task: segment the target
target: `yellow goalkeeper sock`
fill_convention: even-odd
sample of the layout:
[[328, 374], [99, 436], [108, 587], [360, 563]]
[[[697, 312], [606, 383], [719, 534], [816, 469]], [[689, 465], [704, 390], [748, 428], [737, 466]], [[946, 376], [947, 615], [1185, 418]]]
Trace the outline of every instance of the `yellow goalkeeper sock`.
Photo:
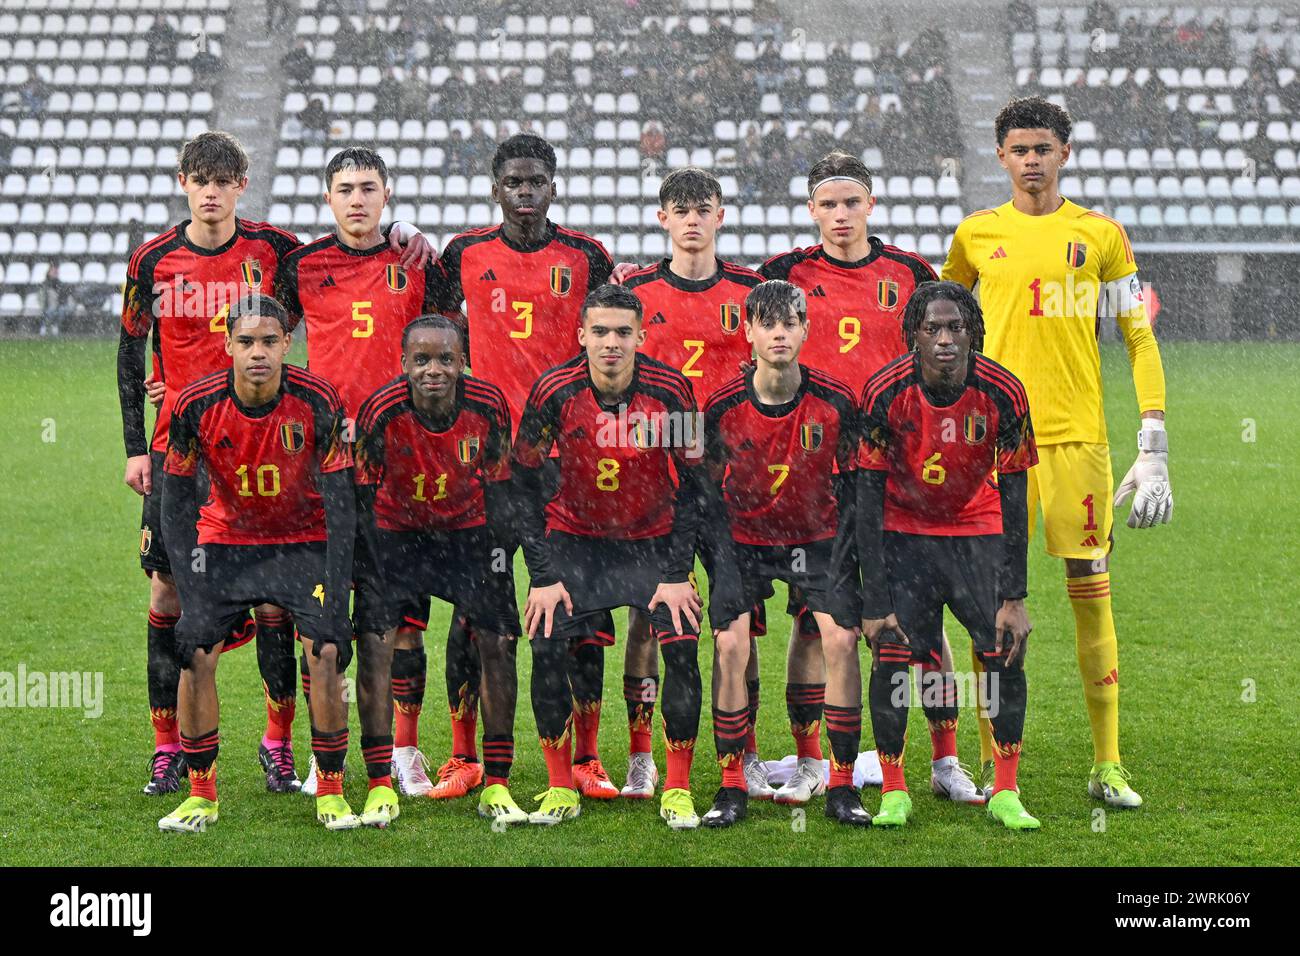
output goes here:
[[1096, 762], [1120, 760], [1118, 737], [1119, 684], [1117, 639], [1112, 616], [1110, 589], [1110, 576], [1108, 572], [1067, 579], [1067, 590], [1076, 620], [1076, 649], [1091, 728]]
[[[994, 760], [994, 750], [991, 723], [984, 709], [981, 706], [977, 722], [980, 745], [980, 756], [981, 766]], [[972, 642], [971, 657], [977, 688], [984, 688], [984, 667]]]

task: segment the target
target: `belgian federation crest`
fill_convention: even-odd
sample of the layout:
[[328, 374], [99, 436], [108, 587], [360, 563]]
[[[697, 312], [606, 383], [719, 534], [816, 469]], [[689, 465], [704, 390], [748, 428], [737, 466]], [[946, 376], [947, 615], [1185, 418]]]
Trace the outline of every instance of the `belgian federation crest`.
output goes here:
[[254, 257], [241, 262], [241, 271], [243, 282], [249, 289], [255, 289], [260, 288], [263, 275], [260, 261]]
[[645, 451], [658, 446], [656, 422], [648, 420], [638, 420], [632, 423], [629, 432], [632, 443], [639, 451]]
[[300, 453], [305, 443], [305, 435], [303, 422], [292, 421], [280, 425], [280, 439], [285, 450], [292, 454]]
[[899, 300], [899, 287], [897, 282], [890, 280], [878, 280], [877, 285], [877, 298], [879, 306], [884, 309], [892, 309], [897, 307]]
[[800, 445], [807, 452], [814, 452], [820, 448], [823, 440], [823, 426], [819, 423], [813, 422], [800, 425]]
[[968, 444], [979, 444], [984, 441], [987, 431], [987, 419], [985, 415], [974, 413], [966, 413], [963, 422], [963, 433], [965, 440]]
[[476, 434], [462, 439], [457, 442], [457, 456], [459, 461], [463, 464], [467, 465], [472, 463], [478, 456], [480, 449], [480, 438]]
[[408, 282], [408, 278], [404, 269], [399, 264], [388, 264], [386, 267], [386, 282], [389, 289], [395, 293], [401, 293], [407, 288]]
[[720, 306], [720, 312], [721, 326], [724, 332], [728, 334], [733, 334], [739, 329], [741, 322], [741, 306], [735, 303], [725, 303]]
[[1085, 244], [1078, 242], [1069, 242], [1067, 245], [1067, 263], [1070, 268], [1077, 269], [1082, 267], [1086, 260], [1087, 250]]
[[554, 295], [562, 297], [568, 295], [572, 287], [572, 269], [564, 266], [550, 266], [550, 288]]

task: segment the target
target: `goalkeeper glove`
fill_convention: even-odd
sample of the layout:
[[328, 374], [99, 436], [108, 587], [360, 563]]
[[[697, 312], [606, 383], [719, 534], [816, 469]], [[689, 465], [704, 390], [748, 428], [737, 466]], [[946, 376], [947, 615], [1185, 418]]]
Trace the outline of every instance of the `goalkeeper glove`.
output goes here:
[[1127, 525], [1132, 528], [1144, 528], [1171, 521], [1174, 504], [1168, 469], [1168, 440], [1163, 421], [1155, 419], [1143, 419], [1143, 427], [1138, 434], [1138, 457], [1123, 479], [1114, 500], [1116, 508], [1132, 493], [1134, 497]]

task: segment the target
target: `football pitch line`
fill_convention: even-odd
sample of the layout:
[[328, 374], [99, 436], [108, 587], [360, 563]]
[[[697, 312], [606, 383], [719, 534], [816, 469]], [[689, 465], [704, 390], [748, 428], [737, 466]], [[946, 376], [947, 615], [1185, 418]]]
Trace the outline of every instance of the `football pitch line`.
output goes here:
[[[202, 837], [159, 834], [155, 822], [180, 800], [140, 796], [151, 744], [145, 699], [144, 632], [147, 587], [135, 561], [140, 503], [121, 483], [123, 456], [111, 342], [2, 342], [0, 346], [0, 399], [4, 400], [4, 493], [0, 498], [0, 607], [4, 608], [0, 675], [101, 674], [102, 690], [93, 709], [0, 702], [0, 859], [9, 864], [668, 865], [880, 865], [1209, 864], [1294, 863], [1300, 844], [1291, 809], [1300, 772], [1300, 703], [1294, 579], [1300, 540], [1297, 494], [1285, 475], [1300, 461], [1300, 392], [1292, 386], [1300, 344], [1166, 343], [1175, 518], [1169, 527], [1136, 532], [1117, 520], [1113, 578], [1120, 647], [1122, 748], [1148, 805], [1135, 812], [1106, 811], [1084, 794], [1091, 753], [1073, 646], [1073, 622], [1057, 563], [1043, 555], [1041, 536], [1031, 544], [1029, 611], [1035, 626], [1027, 661], [1030, 695], [1021, 779], [1026, 805], [1045, 826], [1035, 834], [1004, 833], [979, 810], [940, 802], [928, 793], [929, 741], [919, 708], [912, 714], [906, 763], [917, 810], [902, 833], [851, 832], [823, 818], [820, 798], [799, 814], [778, 806], [751, 804], [751, 818], [729, 832], [670, 833], [658, 818], [655, 801], [586, 803], [581, 818], [565, 826], [496, 832], [474, 815], [473, 802], [404, 801], [402, 818], [390, 830], [329, 834], [314, 821], [308, 799], [265, 794], [255, 755], [264, 715], [253, 650], [236, 651], [221, 665], [221, 821]], [[784, 709], [783, 661], [789, 625], [782, 590], [769, 604], [770, 636], [761, 639], [760, 749], [773, 759], [794, 751]], [[1132, 462], [1137, 416], [1123, 349], [1107, 346], [1102, 354], [1116, 480]], [[437, 607], [429, 632], [429, 685], [422, 724], [422, 747], [436, 765], [450, 748], [442, 675], [447, 610]], [[546, 782], [527, 695], [530, 654], [521, 648], [513, 793], [527, 810]], [[601, 750], [611, 774], [621, 785], [626, 752], [621, 645], [607, 655]], [[705, 809], [718, 785], [706, 700], [692, 783], [698, 811]], [[365, 790], [354, 711], [347, 795], [358, 806]], [[973, 714], [963, 709], [958, 741], [964, 762], [978, 760]], [[300, 772], [306, 768], [307, 720], [300, 705], [295, 730]], [[968, 669], [968, 641], [950, 622], [959, 670]], [[711, 646], [706, 639], [700, 657], [707, 686]], [[874, 811], [879, 791], [867, 789], [863, 802]], [[656, 726], [656, 758], [664, 769], [663, 745]]]

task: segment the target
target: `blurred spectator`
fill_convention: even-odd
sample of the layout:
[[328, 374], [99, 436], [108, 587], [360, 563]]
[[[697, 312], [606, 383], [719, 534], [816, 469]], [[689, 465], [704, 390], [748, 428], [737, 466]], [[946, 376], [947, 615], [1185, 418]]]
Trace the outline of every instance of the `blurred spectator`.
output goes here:
[[572, 148], [590, 148], [593, 144], [594, 126], [596, 119], [590, 103], [584, 93], [576, 90], [570, 98], [569, 112], [567, 117], [568, 145]]
[[367, 18], [365, 28], [357, 38], [357, 55], [361, 63], [376, 64], [385, 60], [388, 43], [388, 37], [382, 29], [377, 15], [372, 15]]
[[191, 68], [195, 81], [199, 88], [210, 90], [223, 73], [225, 69], [225, 61], [205, 45], [195, 53], [190, 62]]
[[856, 66], [850, 56], [846, 43], [833, 43], [830, 48], [825, 65], [828, 86], [833, 96], [838, 92], [852, 89], [855, 94], [857, 89], [853, 89], [853, 82]]
[[1234, 57], [1231, 37], [1227, 26], [1221, 17], [1216, 17], [1206, 30], [1203, 45], [1205, 62], [1209, 63], [1226, 65], [1232, 62]]
[[1033, 7], [1022, 0], [1012, 0], [1007, 9], [1007, 20], [1011, 34], [1020, 33], [1035, 33], [1037, 29], [1037, 18]]
[[49, 269], [45, 281], [37, 286], [36, 293], [40, 318], [39, 335], [43, 337], [59, 335], [61, 325], [71, 314], [73, 303], [67, 286], [58, 277], [58, 264], [52, 264]]
[[374, 94], [376, 99], [375, 108], [375, 113], [378, 118], [387, 119], [399, 119], [402, 115], [401, 103], [403, 92], [403, 86], [396, 67], [390, 67], [387, 73], [383, 76], [375, 87]]
[[401, 94], [400, 119], [405, 120], [423, 120], [428, 116], [433, 92], [427, 81], [416, 73], [410, 73], [402, 87]]
[[7, 172], [10, 167], [12, 150], [14, 141], [13, 137], [4, 131], [0, 129], [0, 172]]
[[757, 88], [760, 96], [764, 95], [769, 92], [780, 92], [785, 80], [785, 64], [781, 56], [780, 45], [777, 41], [773, 40], [764, 44], [763, 48], [755, 60]]
[[408, 70], [413, 66], [419, 56], [416, 46], [418, 34], [411, 17], [403, 17], [399, 22], [397, 27], [388, 35], [386, 48], [387, 62], [391, 65], [399, 65]]
[[33, 74], [20, 92], [21, 107], [24, 114], [30, 117], [39, 119], [43, 117], [50, 95], [50, 88], [43, 78], [38, 75]]
[[1090, 34], [1098, 30], [1109, 33], [1116, 33], [1118, 21], [1115, 9], [1105, 0], [1092, 0], [1086, 10], [1084, 24], [1084, 31]]
[[323, 99], [319, 97], [313, 97], [299, 115], [304, 139], [322, 142], [327, 138], [331, 125], [331, 120], [327, 113]]
[[490, 164], [497, 145], [485, 132], [482, 121], [476, 119], [472, 124], [470, 135], [466, 141], [467, 153], [476, 170], [485, 172], [490, 170]]
[[449, 138], [446, 142], [446, 160], [449, 168], [457, 173], [469, 175], [473, 162], [473, 155], [460, 128], [451, 129]]
[[663, 126], [656, 120], [649, 120], [644, 124], [640, 141], [640, 151], [643, 159], [650, 159], [658, 162], [663, 160], [666, 155], [667, 147], [667, 141]]
[[301, 38], [296, 41], [294, 48], [282, 58], [281, 65], [289, 79], [299, 85], [304, 85], [308, 83], [314, 71], [314, 62], [306, 40]]
[[170, 62], [176, 59], [177, 45], [182, 35], [163, 17], [154, 17], [153, 23], [143, 36], [148, 45], [148, 59], [154, 62]]
[[268, 33], [274, 31], [283, 24], [291, 23], [293, 18], [293, 12], [290, 5], [289, 0], [266, 0], [267, 18], [267, 27]]

